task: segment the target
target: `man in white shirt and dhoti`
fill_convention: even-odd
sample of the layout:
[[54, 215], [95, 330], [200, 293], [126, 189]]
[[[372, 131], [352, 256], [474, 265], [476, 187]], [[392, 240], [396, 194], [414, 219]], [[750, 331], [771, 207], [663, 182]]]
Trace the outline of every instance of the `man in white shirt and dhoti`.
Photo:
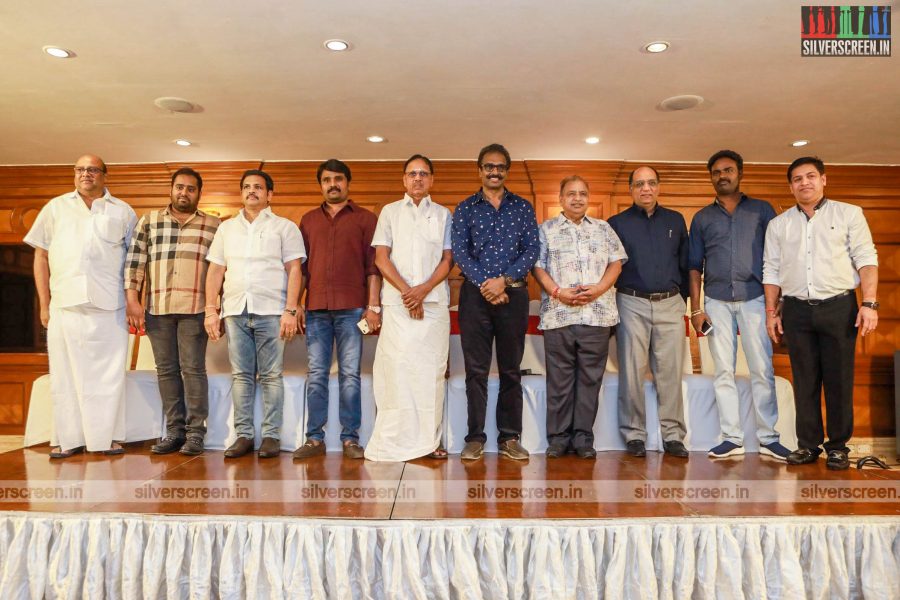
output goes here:
[[433, 165], [427, 157], [415, 155], [405, 163], [403, 181], [407, 192], [403, 199], [385, 206], [380, 214], [372, 243], [376, 250], [376, 263], [386, 283], [382, 290], [382, 323], [373, 369], [373, 385], [377, 412], [373, 434], [365, 450], [365, 458], [375, 461], [404, 461], [421, 457], [446, 458], [447, 454], [441, 444], [445, 376], [449, 345], [449, 287], [446, 280], [452, 267], [451, 248], [451, 212], [446, 208], [433, 202], [429, 195], [433, 179]]
[[105, 187], [107, 168], [100, 156], [84, 155], [75, 164], [75, 191], [54, 198], [43, 207], [24, 241], [35, 248], [34, 272], [42, 325], [48, 329], [47, 337], [54, 426], [50, 458], [67, 458], [85, 449], [111, 455], [125, 452], [116, 441], [125, 441], [124, 399], [128, 333], [125, 317], [124, 266], [127, 247], [137, 220], [136, 214], [128, 204], [110, 195]]

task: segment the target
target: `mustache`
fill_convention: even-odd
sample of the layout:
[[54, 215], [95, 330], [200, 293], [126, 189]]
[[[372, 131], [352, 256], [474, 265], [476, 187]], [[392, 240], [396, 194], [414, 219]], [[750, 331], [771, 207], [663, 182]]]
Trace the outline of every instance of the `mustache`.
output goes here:
[[330, 187], [328, 190], [329, 193], [333, 191], [340, 192], [341, 190], [341, 188], [337, 187]]

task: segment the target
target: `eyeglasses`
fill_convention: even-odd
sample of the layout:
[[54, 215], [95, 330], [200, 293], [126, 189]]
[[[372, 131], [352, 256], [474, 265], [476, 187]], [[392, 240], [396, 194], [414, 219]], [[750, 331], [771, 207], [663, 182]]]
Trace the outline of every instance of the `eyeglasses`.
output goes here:
[[645, 185], [649, 185], [650, 189], [656, 189], [659, 183], [658, 180], [650, 179], [652, 180], [640, 180], [632, 182], [632, 189], [642, 189]]
[[495, 170], [499, 172], [499, 173], [503, 173], [507, 171], [509, 167], [505, 164], [485, 163], [481, 165], [481, 169], [488, 173], [489, 173]]
[[97, 175], [104, 172], [103, 169], [96, 167], [75, 167], [74, 170], [75, 174], [80, 175], [87, 173], [93, 176]]
[[411, 171], [406, 173], [405, 175], [412, 179], [419, 178], [423, 179], [427, 177], [431, 176], [431, 173], [423, 170], [419, 170], [417, 171]]

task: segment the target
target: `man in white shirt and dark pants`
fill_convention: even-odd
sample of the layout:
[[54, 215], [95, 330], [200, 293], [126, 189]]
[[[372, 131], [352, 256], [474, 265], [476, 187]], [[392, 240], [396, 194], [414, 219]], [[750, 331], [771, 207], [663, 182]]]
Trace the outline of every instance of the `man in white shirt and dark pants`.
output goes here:
[[269, 206], [273, 195], [274, 183], [268, 174], [259, 170], [248, 170], [243, 175], [240, 183], [243, 208], [236, 216], [223, 222], [218, 229], [206, 258], [210, 263], [206, 286], [205, 328], [212, 341], [220, 338], [220, 317], [215, 303], [224, 285], [221, 312], [224, 319], [233, 378], [232, 396], [234, 409], [234, 423], [237, 439], [225, 452], [226, 458], [239, 458], [254, 448], [254, 426], [253, 419], [256, 377], [258, 372], [263, 404], [262, 440], [258, 453], [262, 459], [279, 455], [284, 396], [283, 379], [283, 363], [284, 343], [293, 339], [297, 332], [297, 309], [300, 285], [300, 264], [306, 257], [304, 244], [298, 227], [289, 220], [275, 215]]
[[[826, 466], [830, 469], [845, 469], [849, 466], [847, 442], [853, 433], [853, 404], [854, 357], [857, 332], [864, 336], [876, 329], [878, 318], [877, 309], [878, 260], [870, 231], [860, 207], [828, 199], [824, 195], [826, 180], [824, 163], [814, 156], [796, 159], [788, 168], [787, 177], [797, 204], [771, 221], [766, 234], [763, 275], [768, 333], [776, 343], [785, 335], [790, 356], [795, 394], [798, 448], [786, 458], [789, 464], [807, 464], [817, 460], [822, 445], [828, 454]], [[827, 416], [827, 442], [824, 437], [820, 400], [823, 386]], [[862, 287], [862, 305], [858, 308], [854, 289]], [[779, 297], [783, 298], [783, 308], [778, 307]]]
[[123, 441], [125, 434], [124, 401], [128, 331], [125, 320], [124, 267], [126, 252], [137, 218], [130, 206], [111, 195], [105, 187], [107, 168], [100, 156], [84, 155], [74, 164], [76, 191], [55, 198], [44, 206], [24, 241], [35, 248], [34, 271], [42, 324], [49, 329], [47, 337], [55, 429], [50, 458], [67, 458], [84, 449], [120, 455], [124, 450], [115, 440]]

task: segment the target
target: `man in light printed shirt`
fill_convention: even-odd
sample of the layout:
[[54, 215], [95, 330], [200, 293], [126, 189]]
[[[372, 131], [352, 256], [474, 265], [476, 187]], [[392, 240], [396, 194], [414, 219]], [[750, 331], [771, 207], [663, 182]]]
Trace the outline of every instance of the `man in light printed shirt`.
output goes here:
[[547, 458], [561, 458], [571, 447], [582, 458], [595, 458], [593, 427], [598, 408], [599, 393], [607, 359], [610, 329], [619, 322], [613, 287], [627, 257], [620, 240], [609, 224], [599, 218], [587, 216], [590, 194], [587, 181], [576, 175], [561, 180], [559, 198], [563, 213], [539, 226], [540, 255], [532, 272], [543, 289], [540, 327], [544, 332], [545, 360], [547, 372]]
[[306, 257], [302, 235], [294, 223], [273, 213], [270, 207], [274, 186], [272, 178], [262, 170], [248, 170], [243, 174], [240, 185], [243, 208], [236, 216], [221, 223], [206, 259], [211, 263], [207, 274], [205, 324], [208, 335], [214, 342], [221, 337], [220, 318], [215, 302], [224, 286], [221, 313], [224, 319], [233, 378], [234, 427], [238, 438], [225, 452], [226, 458], [237, 458], [250, 452], [254, 446], [253, 415], [257, 372], [262, 390], [263, 413], [262, 440], [258, 453], [261, 458], [276, 457], [280, 451], [280, 434], [283, 410], [283, 364], [284, 342], [293, 339], [297, 332], [297, 310], [300, 286], [300, 264]]
[[[126, 311], [129, 324], [137, 330], [145, 329], [153, 350], [159, 388], [166, 420], [166, 437], [150, 449], [154, 454], [166, 454], [178, 451], [186, 455], [197, 455], [203, 452], [208, 410], [208, 383], [205, 360], [208, 336], [204, 328], [205, 287], [208, 264], [206, 256], [220, 222], [219, 218], [197, 209], [202, 191], [202, 177], [191, 168], [180, 168], [172, 175], [171, 202], [165, 209], [153, 211], [140, 219], [131, 242], [127, 259], [125, 280], [127, 304]], [[146, 313], [141, 301], [141, 291], [146, 286], [148, 299]]]

